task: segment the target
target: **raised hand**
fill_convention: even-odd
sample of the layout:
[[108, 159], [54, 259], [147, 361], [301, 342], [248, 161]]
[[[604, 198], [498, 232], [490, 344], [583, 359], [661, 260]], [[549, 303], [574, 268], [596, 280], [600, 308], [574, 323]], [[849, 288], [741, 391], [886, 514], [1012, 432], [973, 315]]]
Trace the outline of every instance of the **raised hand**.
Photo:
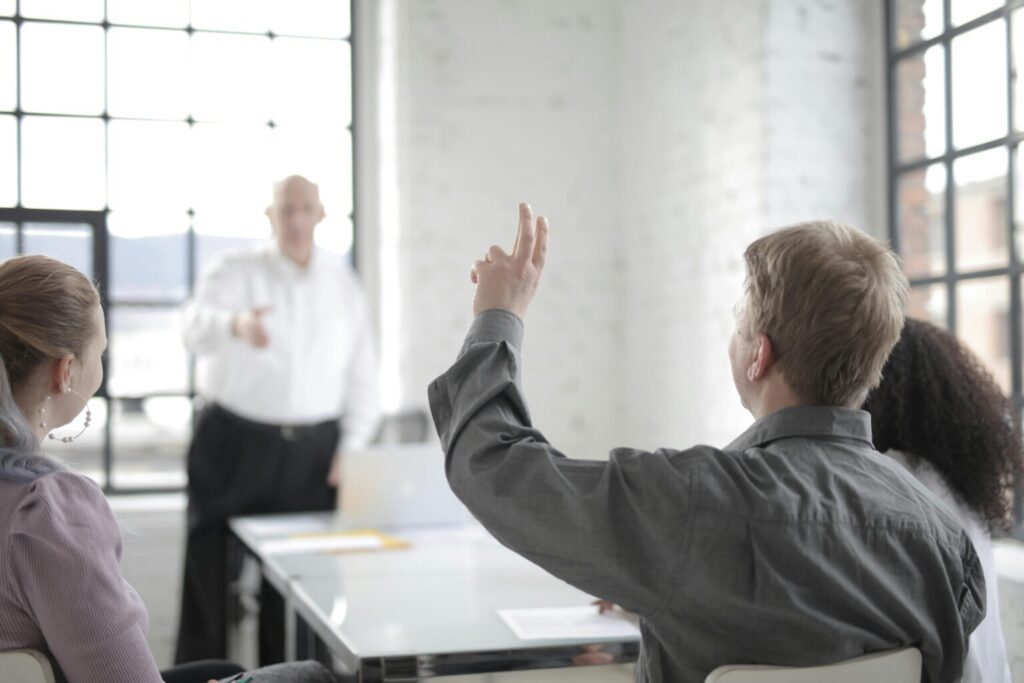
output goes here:
[[501, 309], [508, 310], [523, 318], [539, 284], [547, 252], [549, 227], [546, 217], [540, 216], [535, 221], [531, 207], [523, 202], [519, 207], [519, 225], [512, 252], [508, 254], [499, 245], [492, 245], [487, 251], [484, 258], [475, 262], [471, 270], [471, 280], [476, 286], [473, 308], [474, 316], [490, 309]]

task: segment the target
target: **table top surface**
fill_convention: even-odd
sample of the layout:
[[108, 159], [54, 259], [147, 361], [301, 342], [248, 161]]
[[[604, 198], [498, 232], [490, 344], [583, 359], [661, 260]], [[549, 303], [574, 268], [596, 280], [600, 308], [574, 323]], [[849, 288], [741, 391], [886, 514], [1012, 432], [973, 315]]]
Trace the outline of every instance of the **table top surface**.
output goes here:
[[[343, 530], [344, 526], [330, 513], [287, 516], [236, 518], [230, 523], [234, 533], [264, 564], [266, 570], [289, 582], [292, 598], [303, 615], [329, 627], [335, 641], [356, 658], [410, 656], [597, 645], [601, 640], [519, 640], [497, 613], [503, 609], [567, 607], [588, 605], [594, 599], [551, 575], [499, 544], [480, 525], [379, 530], [410, 544], [404, 549], [334, 553], [261, 554], [260, 543], [298, 533]], [[635, 639], [606, 642], [639, 642]]]

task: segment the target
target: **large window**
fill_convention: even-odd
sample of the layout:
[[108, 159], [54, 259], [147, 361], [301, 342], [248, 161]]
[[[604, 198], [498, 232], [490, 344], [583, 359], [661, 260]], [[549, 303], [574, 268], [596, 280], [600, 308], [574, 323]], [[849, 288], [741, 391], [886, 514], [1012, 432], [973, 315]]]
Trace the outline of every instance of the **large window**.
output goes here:
[[1022, 392], [1022, 277], [1024, 273], [1024, 196], [1018, 190], [1024, 177], [1020, 144], [1024, 136], [1024, 81], [1017, 77], [1024, 59], [1024, 0], [891, 0], [887, 3], [889, 44], [890, 215], [891, 235], [912, 284], [909, 314], [949, 329], [976, 352], [1014, 404], [1018, 429], [1024, 404]]
[[16, 254], [45, 253], [73, 264], [96, 281], [106, 304], [110, 343], [104, 385], [92, 403], [93, 425], [74, 445], [52, 444], [52, 451], [99, 481], [108, 491], [180, 488], [185, 481], [184, 454], [190, 434], [194, 385], [193, 364], [181, 343], [179, 308], [190, 294], [196, 276], [215, 252], [269, 236], [265, 211], [273, 179], [299, 172], [319, 183], [328, 215], [316, 234], [319, 245], [345, 254], [353, 239], [352, 82], [349, 2], [337, 0], [0, 0], [0, 259]]

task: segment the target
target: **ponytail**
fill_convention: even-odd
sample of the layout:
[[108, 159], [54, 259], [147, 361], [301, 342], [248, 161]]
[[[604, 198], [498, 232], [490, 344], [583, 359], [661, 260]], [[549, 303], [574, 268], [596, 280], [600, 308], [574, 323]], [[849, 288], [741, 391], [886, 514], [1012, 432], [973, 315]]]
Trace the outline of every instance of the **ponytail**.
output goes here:
[[9, 380], [4, 360], [0, 356], [0, 480], [22, 483], [33, 480], [42, 475], [64, 469], [59, 463], [41, 454], [37, 438], [16, 403]]

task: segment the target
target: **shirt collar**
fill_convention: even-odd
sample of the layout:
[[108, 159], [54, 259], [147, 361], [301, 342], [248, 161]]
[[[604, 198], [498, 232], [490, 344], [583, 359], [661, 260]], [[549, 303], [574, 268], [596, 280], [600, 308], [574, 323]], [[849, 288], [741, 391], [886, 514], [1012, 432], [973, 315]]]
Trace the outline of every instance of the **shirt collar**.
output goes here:
[[317, 247], [313, 248], [310, 260], [306, 268], [301, 267], [281, 252], [275, 240], [270, 240], [266, 245], [266, 251], [271, 262], [288, 274], [295, 276], [300, 276], [313, 273], [317, 268], [319, 260]]
[[779, 410], [759, 419], [729, 445], [725, 450], [740, 451], [755, 447], [764, 446], [779, 439], [795, 437], [812, 438], [841, 438], [862, 441], [867, 446], [873, 448], [870, 413], [861, 410], [828, 406], [798, 406]]

